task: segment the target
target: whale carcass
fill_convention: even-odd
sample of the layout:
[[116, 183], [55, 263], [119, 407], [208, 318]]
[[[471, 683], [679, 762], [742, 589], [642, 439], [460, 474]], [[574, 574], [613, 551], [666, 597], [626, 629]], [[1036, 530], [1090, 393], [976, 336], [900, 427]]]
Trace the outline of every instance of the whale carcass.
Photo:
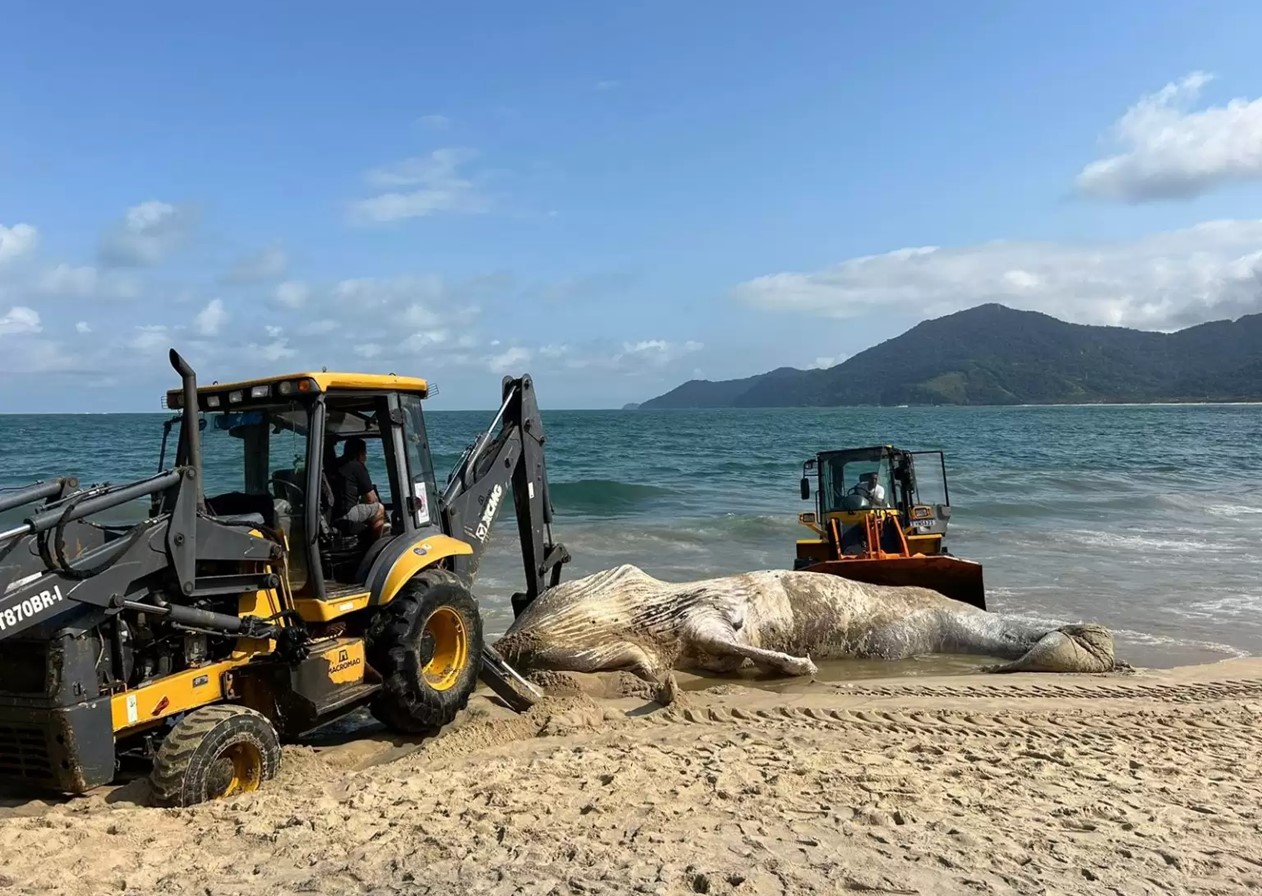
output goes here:
[[748, 661], [765, 672], [794, 676], [815, 674], [815, 660], [854, 658], [897, 659], [932, 653], [975, 655], [1007, 660], [987, 671], [1108, 672], [1117, 668], [1110, 631], [1097, 625], [1042, 626], [972, 607], [925, 588], [872, 585], [819, 573], [778, 570], [763, 570], [680, 583], [664, 582], [629, 564], [556, 585], [527, 606], [494, 648], [524, 674], [539, 671], [590, 672], [628, 671], [648, 681], [659, 682], [672, 671], [732, 672]]

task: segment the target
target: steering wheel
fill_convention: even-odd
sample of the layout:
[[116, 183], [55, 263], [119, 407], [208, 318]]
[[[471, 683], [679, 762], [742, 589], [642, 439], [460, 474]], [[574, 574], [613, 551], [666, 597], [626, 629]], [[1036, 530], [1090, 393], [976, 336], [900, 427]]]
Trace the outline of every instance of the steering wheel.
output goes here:
[[275, 476], [269, 477], [269, 484], [276, 483], [293, 489], [297, 496], [299, 505], [305, 498], [305, 490], [300, 486], [292, 481]]

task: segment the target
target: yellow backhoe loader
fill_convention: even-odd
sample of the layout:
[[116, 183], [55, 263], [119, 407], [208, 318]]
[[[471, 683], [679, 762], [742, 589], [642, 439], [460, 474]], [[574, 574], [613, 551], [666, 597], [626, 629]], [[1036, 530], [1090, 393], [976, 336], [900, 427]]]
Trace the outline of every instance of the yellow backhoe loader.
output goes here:
[[[519, 710], [530, 703], [533, 692], [483, 640], [483, 620], [471, 587], [497, 511], [511, 498], [516, 510], [527, 588], [512, 598], [515, 613], [558, 580], [569, 555], [551, 536], [552, 513], [543, 450], [545, 435], [530, 376], [502, 379], [502, 404], [490, 428], [466, 452], [440, 491], [431, 460], [421, 403], [431, 391], [424, 378], [321, 371], [199, 387], [192, 367], [172, 349], [169, 359], [183, 381], [165, 397], [177, 416], [167, 421], [157, 474], [130, 484], [85, 487], [69, 476], [0, 494], [0, 512], [29, 509], [21, 524], [0, 533], [0, 781], [81, 793], [114, 780], [124, 758], [148, 762], [154, 795], [163, 804], [188, 805], [257, 788], [277, 772], [281, 744], [363, 706], [397, 733], [418, 734], [441, 729], [465, 706], [480, 677]], [[385, 481], [371, 483], [366, 507], [347, 512], [343, 459], [368, 454], [384, 460]], [[110, 524], [93, 518], [147, 500], [138, 523]], [[222, 494], [205, 494], [210, 479], [236, 485]], [[165, 468], [171, 429], [179, 429], [173, 464]]]

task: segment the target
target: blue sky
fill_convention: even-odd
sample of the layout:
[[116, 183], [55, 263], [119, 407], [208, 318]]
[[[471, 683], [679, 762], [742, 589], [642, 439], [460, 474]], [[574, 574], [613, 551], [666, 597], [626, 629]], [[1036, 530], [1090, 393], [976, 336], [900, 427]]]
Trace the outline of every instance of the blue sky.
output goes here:
[[471, 4], [458, 13], [418, 4], [219, 4], [194, 10], [151, 4], [64, 6], [10, 3], [0, 41], [8, 71], [0, 90], [0, 410], [152, 410], [172, 380], [165, 351], [175, 345], [212, 379], [324, 366], [417, 373], [438, 382], [437, 408], [490, 407], [504, 373], [532, 372], [546, 407], [609, 407], [654, 396], [695, 375], [712, 379], [835, 363], [928, 317], [995, 300], [1068, 319], [1166, 329], [1262, 309], [1262, 64], [1262, 7], [1248, 3], [885, 4], [873, 10], [856, 4]]

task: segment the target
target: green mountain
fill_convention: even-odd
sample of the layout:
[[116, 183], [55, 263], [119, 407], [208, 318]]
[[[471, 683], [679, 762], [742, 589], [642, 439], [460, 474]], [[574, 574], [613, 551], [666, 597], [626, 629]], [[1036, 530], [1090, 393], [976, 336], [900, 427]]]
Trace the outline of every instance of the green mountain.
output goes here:
[[831, 368], [806, 370], [783, 368], [743, 379], [722, 381], [693, 380], [641, 404], [641, 408], [813, 407], [879, 405], [965, 405], [1262, 400], [1262, 314], [1198, 325], [1173, 333], [1071, 324], [1041, 313], [1015, 310], [998, 304], [987, 304], [921, 323], [901, 335], [866, 350]]

